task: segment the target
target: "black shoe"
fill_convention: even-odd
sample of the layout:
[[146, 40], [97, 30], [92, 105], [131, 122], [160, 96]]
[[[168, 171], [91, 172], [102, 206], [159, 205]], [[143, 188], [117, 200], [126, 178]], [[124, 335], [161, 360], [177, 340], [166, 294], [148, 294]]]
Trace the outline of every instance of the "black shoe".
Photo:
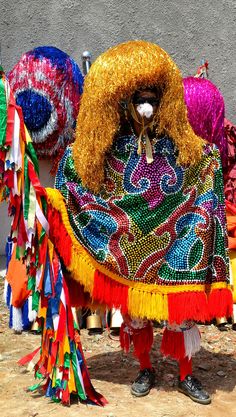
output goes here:
[[189, 397], [194, 401], [198, 403], [206, 405], [211, 403], [211, 399], [209, 395], [206, 391], [203, 390], [201, 383], [197, 379], [190, 375], [187, 375], [185, 379], [183, 381], [179, 381], [178, 386], [178, 390], [183, 393]]
[[155, 382], [155, 371], [152, 367], [152, 369], [145, 368], [145, 369], [140, 371], [137, 378], [136, 379], [133, 383], [131, 387], [131, 392], [134, 396], [139, 397], [145, 396], [149, 393]]

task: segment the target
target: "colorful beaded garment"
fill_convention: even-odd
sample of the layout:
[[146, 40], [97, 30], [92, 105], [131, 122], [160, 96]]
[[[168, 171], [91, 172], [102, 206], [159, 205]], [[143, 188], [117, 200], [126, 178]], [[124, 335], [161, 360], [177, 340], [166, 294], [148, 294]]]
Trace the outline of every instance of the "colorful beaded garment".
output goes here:
[[[106, 159], [105, 170], [105, 183], [100, 193], [96, 195], [84, 188], [75, 170], [70, 148], [68, 148], [60, 164], [56, 180], [56, 187], [64, 195], [70, 225], [67, 229], [70, 235], [72, 229], [79, 246], [83, 247], [89, 255], [90, 261], [94, 258], [97, 270], [114, 280], [137, 289], [169, 294], [179, 292], [194, 292], [202, 290], [210, 292], [214, 288], [227, 288], [228, 278], [228, 257], [225, 249], [227, 245], [222, 177], [219, 153], [214, 145], [205, 145], [201, 161], [193, 167], [184, 168], [176, 165], [177, 152], [171, 140], [167, 137], [162, 137], [153, 144], [154, 163], [147, 165], [145, 152], [140, 157], [137, 153], [137, 142], [134, 136], [122, 136], [115, 140], [112, 148]], [[83, 285], [83, 272], [80, 279]]]

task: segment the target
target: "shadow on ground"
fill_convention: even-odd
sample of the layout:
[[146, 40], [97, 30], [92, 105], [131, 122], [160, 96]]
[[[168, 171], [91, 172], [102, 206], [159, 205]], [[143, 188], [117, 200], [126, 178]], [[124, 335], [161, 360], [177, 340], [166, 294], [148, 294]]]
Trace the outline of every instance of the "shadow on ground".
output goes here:
[[[193, 359], [193, 374], [201, 381], [205, 388], [211, 395], [218, 390], [229, 392], [233, 391], [236, 384], [236, 366], [235, 351], [231, 354], [227, 354], [219, 352], [215, 353], [202, 347]], [[94, 379], [129, 386], [136, 377], [139, 369], [137, 359], [130, 353], [126, 355], [121, 351], [107, 352], [96, 354], [87, 358], [87, 363], [91, 377]], [[156, 334], [154, 343], [151, 354], [152, 363], [156, 371], [156, 389], [171, 391], [176, 387], [178, 379], [178, 363], [168, 358], [164, 358], [160, 353], [161, 334]], [[226, 341], [226, 343], [233, 343], [233, 341]]]

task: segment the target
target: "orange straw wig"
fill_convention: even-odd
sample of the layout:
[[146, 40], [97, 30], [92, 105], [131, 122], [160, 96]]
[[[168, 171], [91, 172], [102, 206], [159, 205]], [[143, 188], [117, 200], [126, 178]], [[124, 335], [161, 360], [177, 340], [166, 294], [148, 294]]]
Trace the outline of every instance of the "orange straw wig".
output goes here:
[[182, 77], [178, 68], [166, 52], [157, 45], [149, 42], [139, 40], [126, 42], [111, 48], [97, 58], [85, 79], [84, 90], [77, 122], [76, 139], [73, 145], [73, 156], [76, 170], [84, 185], [94, 192], [99, 192], [104, 179], [104, 162], [106, 153], [108, 152], [119, 129], [120, 119], [120, 102], [127, 100], [133, 95], [136, 90], [147, 87], [155, 87], [162, 92], [160, 104], [154, 120], [157, 134], [166, 134], [172, 138], [179, 152], [178, 163], [193, 165], [201, 159], [203, 140], [195, 135], [188, 121], [183, 89]]

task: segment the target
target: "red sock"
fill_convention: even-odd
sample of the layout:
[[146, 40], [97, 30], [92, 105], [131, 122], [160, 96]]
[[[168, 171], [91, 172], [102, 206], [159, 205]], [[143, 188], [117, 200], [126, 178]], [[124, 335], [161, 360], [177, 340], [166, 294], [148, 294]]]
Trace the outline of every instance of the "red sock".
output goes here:
[[139, 361], [140, 365], [140, 370], [142, 370], [146, 368], [151, 369], [152, 369], [152, 365], [150, 360], [150, 356], [148, 352], [146, 351], [144, 352], [137, 357]]
[[184, 380], [187, 375], [192, 375], [192, 359], [190, 359], [187, 357], [184, 358], [179, 360], [180, 379], [182, 381]]

